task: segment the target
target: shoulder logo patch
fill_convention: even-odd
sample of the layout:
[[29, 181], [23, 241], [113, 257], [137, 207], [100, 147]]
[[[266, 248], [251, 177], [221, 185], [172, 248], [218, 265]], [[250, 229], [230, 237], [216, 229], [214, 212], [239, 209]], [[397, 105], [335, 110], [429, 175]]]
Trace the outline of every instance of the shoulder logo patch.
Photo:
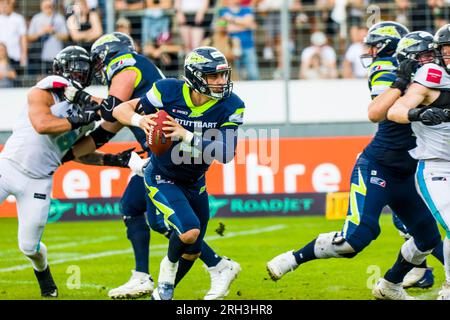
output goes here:
[[426, 78], [426, 81], [438, 84], [440, 84], [442, 77], [442, 71], [437, 69], [430, 68], [428, 71]]

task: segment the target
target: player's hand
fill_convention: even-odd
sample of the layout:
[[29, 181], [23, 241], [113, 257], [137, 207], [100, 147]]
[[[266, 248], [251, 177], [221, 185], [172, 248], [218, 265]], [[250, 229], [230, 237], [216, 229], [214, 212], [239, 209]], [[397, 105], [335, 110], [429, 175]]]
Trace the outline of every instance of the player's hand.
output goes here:
[[74, 112], [71, 112], [67, 118], [72, 127], [72, 130], [76, 129], [80, 127], [101, 119], [100, 114], [99, 116], [98, 111], [101, 107], [100, 105], [96, 104], [90, 104], [81, 109], [80, 109]]
[[393, 84], [392, 83], [391, 88], [395, 88], [400, 90], [403, 95], [411, 81], [413, 75], [417, 70], [419, 68], [419, 64], [416, 60], [408, 59], [404, 59], [400, 64], [398, 68], [396, 73], [397, 77]]
[[157, 124], [153, 119], [157, 118], [157, 115], [155, 114], [150, 114], [148, 115], [144, 115], [139, 122], [139, 127], [148, 135], [150, 131], [152, 126], [156, 126]]
[[144, 176], [144, 169], [148, 162], [149, 162], [150, 158], [147, 158], [143, 159], [139, 156], [139, 152], [131, 152], [131, 156], [128, 163], [128, 167], [137, 175], [138, 175], [142, 177]]
[[134, 151], [135, 147], [134, 147], [132, 148], [131, 148], [116, 154], [104, 154], [103, 160], [103, 164], [106, 166], [111, 166], [127, 168], [131, 157], [133, 152], [134, 153], [140, 158]]
[[65, 88], [64, 93], [64, 99], [70, 103], [74, 103], [79, 104], [84, 106], [85, 105], [91, 102], [91, 95], [85, 92], [76, 86], [69, 86]]
[[171, 140], [176, 141], [180, 140], [185, 141], [187, 140], [188, 134], [189, 131], [187, 130], [178, 123], [175, 119], [170, 116], [167, 116], [168, 121], [164, 121], [163, 124], [167, 126], [162, 128], [164, 132], [169, 132], [164, 134], [166, 138], [171, 138]]
[[419, 115], [419, 121], [420, 121], [425, 125], [429, 126], [441, 124], [442, 122], [446, 122], [450, 121], [450, 110], [448, 109], [444, 109], [433, 107], [432, 108], [428, 108], [422, 111]]

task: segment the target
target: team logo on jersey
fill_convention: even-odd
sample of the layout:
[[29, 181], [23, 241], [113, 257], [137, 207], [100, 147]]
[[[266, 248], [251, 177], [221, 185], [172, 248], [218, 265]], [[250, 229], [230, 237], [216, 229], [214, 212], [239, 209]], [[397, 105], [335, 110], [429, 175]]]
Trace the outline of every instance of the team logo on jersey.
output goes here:
[[386, 188], [386, 181], [380, 178], [376, 177], [371, 177], [370, 179], [370, 183], [378, 185], [384, 188], [385, 186]]
[[437, 69], [429, 68], [426, 79], [426, 81], [438, 84], [440, 84], [442, 77], [442, 71]]
[[189, 112], [185, 110], [181, 110], [173, 108], [172, 111], [174, 113], [185, 115], [188, 115], [189, 113]]

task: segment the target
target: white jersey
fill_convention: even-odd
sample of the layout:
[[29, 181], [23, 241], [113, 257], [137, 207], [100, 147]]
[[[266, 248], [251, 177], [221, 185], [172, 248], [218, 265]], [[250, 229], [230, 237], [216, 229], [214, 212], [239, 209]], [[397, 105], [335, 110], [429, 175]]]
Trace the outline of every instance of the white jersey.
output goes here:
[[[450, 123], [444, 123], [432, 126], [427, 126], [419, 122], [412, 122], [412, 129], [416, 136], [417, 147], [410, 151], [410, 155], [417, 160], [436, 159], [440, 159], [450, 161]], [[415, 73], [414, 81], [426, 87], [434, 89], [450, 89], [450, 75], [441, 66], [434, 64], [425, 64]]]
[[[87, 131], [94, 127], [94, 123], [88, 126], [84, 126], [78, 129], [59, 134], [39, 134], [33, 127], [28, 115], [28, 107], [25, 107], [14, 127], [12, 134], [8, 139], [3, 150], [0, 154], [0, 158], [8, 159], [16, 164], [24, 173], [33, 178], [45, 178], [51, 176], [61, 164], [61, 160], [65, 154], [79, 138], [85, 135]], [[49, 76], [36, 84], [36, 87], [50, 91], [54, 97], [55, 103], [51, 108], [51, 113], [55, 116], [61, 118], [66, 118], [72, 112], [78, 112], [79, 107], [60, 99], [55, 93], [55, 89], [60, 89], [69, 85], [67, 80], [58, 76]]]

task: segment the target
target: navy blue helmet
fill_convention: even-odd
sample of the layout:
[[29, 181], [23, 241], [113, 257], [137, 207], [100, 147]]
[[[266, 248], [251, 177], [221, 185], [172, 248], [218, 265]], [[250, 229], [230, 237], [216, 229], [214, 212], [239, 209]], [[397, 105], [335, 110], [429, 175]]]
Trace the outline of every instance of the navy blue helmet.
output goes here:
[[435, 54], [434, 55], [433, 36], [431, 33], [423, 31], [415, 31], [409, 33], [402, 38], [399, 43], [396, 52], [396, 56], [399, 62], [401, 62], [406, 59], [410, 59], [417, 60], [421, 64], [430, 62], [434, 62]]
[[52, 68], [53, 74], [61, 76], [71, 81], [76, 87], [84, 88], [90, 85], [93, 75], [89, 53], [83, 48], [79, 46], [68, 46], [59, 52], [54, 59]]
[[449, 55], [444, 55], [442, 52], [442, 48], [444, 45], [446, 46], [450, 45], [450, 24], [447, 24], [443, 26], [435, 33], [434, 38], [434, 47], [439, 64], [445, 68], [448, 74], [449, 72], [450, 74], [450, 64], [446, 64], [444, 60], [444, 58], [446, 59], [450, 59]]
[[361, 55], [361, 61], [364, 67], [368, 68], [373, 61], [373, 59], [379, 58], [390, 57], [394, 56], [399, 42], [401, 38], [405, 36], [409, 31], [406, 27], [396, 22], [390, 21], [384, 21], [386, 22], [381, 22], [374, 25], [368, 30], [368, 33], [363, 42], [366, 46], [375, 47], [376, 49], [376, 55], [366, 54]]
[[[225, 56], [218, 50], [216, 48], [204, 46], [195, 49], [189, 53], [186, 57], [184, 65], [184, 78], [188, 86], [199, 93], [218, 100], [225, 98], [231, 95], [233, 86], [231, 79], [231, 68]], [[223, 73], [226, 80], [226, 84], [216, 85], [207, 84], [206, 75], [215, 74], [219, 73]]]
[[120, 32], [115, 32], [108, 34], [104, 35], [95, 41], [91, 48], [91, 52], [90, 54], [93, 65], [95, 76], [102, 84], [106, 84], [106, 68], [110, 61], [119, 53], [125, 53], [129, 52], [131, 53], [136, 51], [132, 38], [125, 34]]

